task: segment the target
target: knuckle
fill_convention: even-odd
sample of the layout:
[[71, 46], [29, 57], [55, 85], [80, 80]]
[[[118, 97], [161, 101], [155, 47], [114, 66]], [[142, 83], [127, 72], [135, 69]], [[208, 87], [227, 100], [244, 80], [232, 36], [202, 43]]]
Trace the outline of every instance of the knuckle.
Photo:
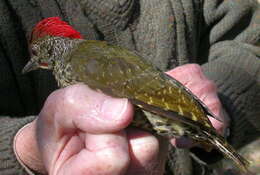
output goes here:
[[84, 87], [81, 86], [83, 85], [71, 85], [73, 86], [69, 86], [60, 90], [59, 102], [58, 103], [59, 107], [62, 107], [67, 109], [69, 108], [73, 109], [79, 104], [77, 103], [80, 99], [81, 100], [83, 94], [82, 91], [84, 91]]
[[70, 107], [75, 104], [75, 96], [73, 87], [66, 87], [68, 88], [64, 88], [62, 91], [61, 97], [60, 98], [62, 99], [64, 107]]
[[56, 99], [59, 95], [59, 91], [61, 90], [57, 90], [57, 91], [52, 92], [47, 98], [45, 102], [45, 106], [52, 105], [53, 104], [57, 104], [53, 102], [57, 100]]
[[67, 109], [71, 109], [68, 111], [73, 111], [73, 110], [75, 106], [74, 100], [75, 101], [73, 93], [69, 88], [63, 88], [65, 89], [60, 89], [55, 91], [50, 94], [46, 100], [43, 108], [40, 114], [46, 118], [54, 118], [51, 120], [55, 120], [59, 118], [57, 117], [64, 117], [63, 115], [66, 113]]
[[196, 74], [194, 73], [199, 74], [203, 74], [201, 66], [197, 64], [190, 64], [188, 65], [189, 67], [188, 71], [189, 69], [191, 74]]
[[215, 84], [212, 80], [207, 80], [209, 79], [205, 80], [203, 84], [204, 86], [204, 90], [208, 90], [206, 91], [214, 93], [217, 91], [217, 88]]
[[55, 108], [57, 108], [59, 101], [60, 100], [58, 100], [61, 93], [61, 90], [57, 90], [53, 92], [47, 97], [47, 98], [41, 111], [41, 114], [51, 114], [53, 113]]

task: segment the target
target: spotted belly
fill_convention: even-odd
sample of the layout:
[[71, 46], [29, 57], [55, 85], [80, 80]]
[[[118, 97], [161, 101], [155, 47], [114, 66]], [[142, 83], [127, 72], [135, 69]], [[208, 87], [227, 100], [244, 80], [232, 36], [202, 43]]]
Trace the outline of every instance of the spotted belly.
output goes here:
[[182, 125], [177, 122], [167, 119], [169, 118], [162, 117], [146, 111], [142, 111], [141, 109], [137, 109], [135, 113], [134, 119], [131, 124], [132, 126], [143, 129], [147, 131], [167, 138], [180, 137], [185, 135], [185, 129]]

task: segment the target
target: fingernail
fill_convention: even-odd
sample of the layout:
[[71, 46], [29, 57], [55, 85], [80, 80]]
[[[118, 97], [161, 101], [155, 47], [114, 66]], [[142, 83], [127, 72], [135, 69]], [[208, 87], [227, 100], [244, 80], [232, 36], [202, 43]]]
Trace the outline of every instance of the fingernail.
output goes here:
[[126, 99], [114, 99], [110, 98], [112, 99], [107, 99], [103, 102], [101, 110], [102, 114], [102, 115], [105, 119], [118, 120], [126, 110], [128, 102], [128, 100]]

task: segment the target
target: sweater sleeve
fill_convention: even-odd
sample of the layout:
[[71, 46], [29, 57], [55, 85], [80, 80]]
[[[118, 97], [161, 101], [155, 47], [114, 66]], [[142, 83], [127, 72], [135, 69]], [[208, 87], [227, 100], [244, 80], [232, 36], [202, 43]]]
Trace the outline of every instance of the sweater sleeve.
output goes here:
[[260, 15], [259, 6], [257, 2], [253, 0], [227, 0], [223, 1], [217, 0], [205, 0], [203, 10], [204, 24], [202, 27], [202, 39], [199, 57], [209, 61], [203, 65], [204, 72], [207, 76], [214, 81], [218, 87], [219, 95], [224, 106], [227, 110], [231, 118], [231, 135], [230, 140], [233, 145], [237, 147], [240, 147], [257, 138], [257, 133], [259, 136], [260, 124], [259, 119], [260, 109], [260, 62], [259, 58], [260, 54], [260, 49], [259, 45], [260, 41], [260, 30], [259, 17]]
[[23, 175], [29, 172], [25, 170], [25, 168], [18, 161], [13, 150], [13, 139], [16, 134], [18, 130], [26, 124], [30, 122], [36, 117], [33, 116], [29, 116], [31, 117], [20, 118], [0, 117], [0, 140], [1, 138], [0, 147], [0, 170], [1, 174], [6, 175]]
[[0, 148], [0, 175], [13, 175], [26, 174], [28, 173], [22, 165], [18, 161], [13, 150], [13, 140], [18, 130], [31, 121], [36, 117], [24, 117], [37, 113], [37, 103], [35, 99], [36, 95], [34, 88], [32, 85], [32, 77], [21, 75], [21, 69], [25, 64], [28, 57], [27, 44], [24, 36], [24, 32], [22, 29], [18, 19], [16, 18], [15, 13], [7, 1], [0, 1], [0, 71], [1, 69], [0, 78]]

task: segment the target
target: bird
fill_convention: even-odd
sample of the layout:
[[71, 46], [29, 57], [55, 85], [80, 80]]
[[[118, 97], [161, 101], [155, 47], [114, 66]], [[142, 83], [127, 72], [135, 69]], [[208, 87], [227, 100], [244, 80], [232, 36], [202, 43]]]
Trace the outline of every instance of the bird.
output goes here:
[[138, 53], [116, 45], [113, 45], [105, 41], [89, 40], [85, 40], [81, 34], [66, 22], [57, 17], [50, 17], [42, 20], [36, 24], [31, 33], [30, 44], [31, 58], [22, 71], [23, 74], [40, 68], [51, 70], [56, 80], [59, 87], [63, 88], [78, 83], [83, 83], [92, 89], [103, 93], [113, 97], [126, 98], [134, 105], [138, 114], [143, 113], [143, 115], [136, 115], [131, 125], [164, 137], [167, 139], [172, 138], [186, 137], [194, 140], [200, 143], [207, 149], [214, 148], [220, 151], [226, 157], [234, 161], [235, 165], [243, 172], [248, 172], [249, 161], [240, 155], [213, 127], [208, 117], [221, 121], [218, 117], [213, 114], [201, 100], [197, 97], [187, 88], [174, 78], [167, 75]]

